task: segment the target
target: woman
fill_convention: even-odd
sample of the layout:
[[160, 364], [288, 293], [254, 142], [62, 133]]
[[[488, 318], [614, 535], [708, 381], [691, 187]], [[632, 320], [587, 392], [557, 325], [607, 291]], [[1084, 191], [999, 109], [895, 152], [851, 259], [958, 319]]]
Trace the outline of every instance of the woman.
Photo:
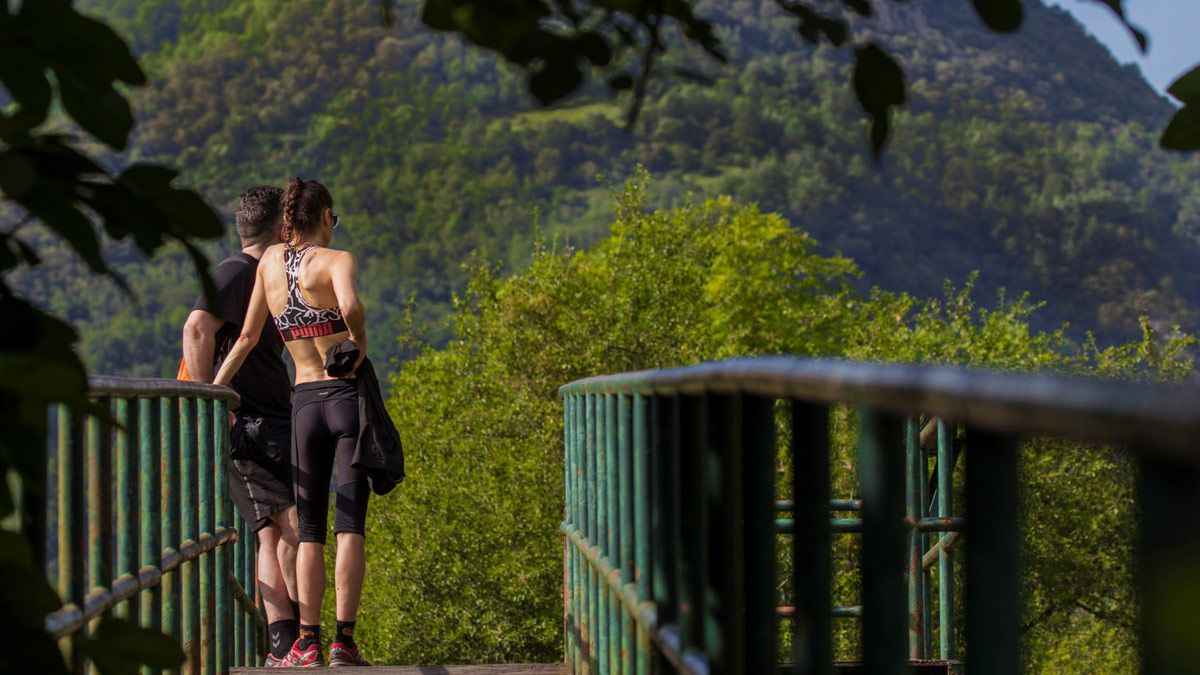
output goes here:
[[292, 178], [282, 198], [283, 224], [281, 243], [270, 247], [263, 254], [242, 331], [213, 382], [227, 385], [257, 341], [268, 311], [273, 317], [295, 364], [295, 389], [292, 404], [292, 459], [295, 482], [299, 537], [297, 580], [300, 609], [299, 636], [285, 660], [286, 666], [322, 666], [319, 614], [326, 583], [323, 549], [325, 542], [330, 479], [334, 460], [338, 466], [335, 524], [336, 550], [336, 635], [329, 649], [329, 665], [368, 665], [358, 650], [353, 635], [365, 568], [364, 529], [369, 488], [366, 474], [350, 465], [359, 431], [358, 388], [353, 372], [345, 378], [330, 377], [325, 370], [325, 352], [349, 338], [359, 347], [356, 370], [368, 351], [363, 308], [356, 294], [357, 263], [351, 253], [327, 248], [338, 222], [329, 192], [320, 182]]

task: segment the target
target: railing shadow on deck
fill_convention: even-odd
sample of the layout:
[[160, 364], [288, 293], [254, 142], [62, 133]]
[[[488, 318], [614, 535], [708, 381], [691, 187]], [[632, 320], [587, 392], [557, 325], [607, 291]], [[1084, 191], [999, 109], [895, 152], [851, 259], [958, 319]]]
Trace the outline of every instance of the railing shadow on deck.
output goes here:
[[[1200, 594], [1177, 591], [1200, 587], [1200, 390], [967, 370], [776, 357], [734, 360], [685, 368], [587, 378], [564, 386], [566, 541], [565, 653], [574, 673], [821, 673], [833, 671], [831, 636], [834, 617], [861, 618], [861, 673], [903, 673], [922, 659], [940, 658], [941, 673], [967, 665], [973, 674], [1020, 672], [1017, 442], [1031, 436], [1049, 436], [1125, 447], [1139, 469], [1138, 557], [1143, 673], [1195, 672], [1200, 665], [1194, 635], [1170, 627], [1200, 617]], [[858, 423], [860, 504], [830, 499], [830, 410], [836, 406], [852, 407]], [[848, 531], [861, 532], [861, 608], [832, 606], [831, 535]], [[952, 641], [955, 562], [965, 567], [965, 652]], [[778, 535], [791, 537], [789, 586], [795, 606], [777, 607]], [[775, 480], [779, 421], [787, 438], [792, 500], [777, 503]], [[965, 447], [970, 453], [965, 468], [965, 519], [952, 512], [951, 494], [955, 455]], [[780, 618], [790, 621], [792, 653], [779, 654]], [[861, 510], [861, 518], [830, 518], [830, 510]], [[950, 553], [962, 533], [963, 560]], [[938, 590], [938, 616], [931, 615], [933, 586]]]
[[227, 387], [163, 379], [94, 377], [89, 380], [91, 398], [110, 415], [74, 415], [65, 406], [51, 409], [44, 527], [36, 527], [33, 538], [46, 564], [48, 577], [66, 603], [46, 618], [46, 630], [63, 644], [75, 673], [86, 671], [82, 653], [70, 654], [71, 635], [94, 628], [95, 620], [108, 612], [176, 637], [189, 657], [184, 672], [213, 673], [256, 663], [262, 653], [264, 619], [254, 603], [255, 541], [229, 503], [227, 460], [229, 445], [227, 412], [239, 397]]

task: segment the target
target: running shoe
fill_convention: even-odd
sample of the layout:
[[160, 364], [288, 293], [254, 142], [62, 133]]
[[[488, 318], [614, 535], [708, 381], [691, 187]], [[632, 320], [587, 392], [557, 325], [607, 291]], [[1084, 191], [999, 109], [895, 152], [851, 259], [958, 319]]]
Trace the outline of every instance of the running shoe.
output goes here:
[[325, 665], [320, 646], [319, 644], [310, 645], [307, 650], [299, 650], [299, 639], [293, 645], [286, 659], [285, 667], [322, 667]]
[[288, 664], [287, 655], [282, 658], [277, 658], [268, 653], [263, 664], [263, 668], [278, 668], [287, 667]]
[[347, 645], [341, 642], [335, 642], [330, 646], [329, 659], [329, 667], [352, 666], [370, 666], [371, 664], [365, 659], [361, 655], [356, 645]]

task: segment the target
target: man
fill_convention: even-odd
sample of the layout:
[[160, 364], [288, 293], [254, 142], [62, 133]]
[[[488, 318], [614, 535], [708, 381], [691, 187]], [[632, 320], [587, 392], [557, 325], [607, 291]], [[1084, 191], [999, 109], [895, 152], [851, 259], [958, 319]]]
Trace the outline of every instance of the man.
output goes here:
[[[271, 644], [265, 667], [280, 667], [297, 636], [299, 619], [296, 587], [297, 525], [291, 461], [290, 380], [282, 355], [283, 343], [274, 326], [265, 326], [261, 338], [230, 385], [242, 398], [232, 426], [229, 483], [231, 499], [257, 536], [259, 542], [257, 564], [258, 582], [266, 611]], [[201, 293], [183, 328], [183, 351], [188, 380], [211, 383], [218, 365], [240, 333], [255, 281], [258, 262], [268, 246], [279, 242], [282, 189], [260, 185], [241, 195], [235, 218], [243, 251], [223, 260], [212, 273], [217, 289], [216, 306], [211, 306]]]

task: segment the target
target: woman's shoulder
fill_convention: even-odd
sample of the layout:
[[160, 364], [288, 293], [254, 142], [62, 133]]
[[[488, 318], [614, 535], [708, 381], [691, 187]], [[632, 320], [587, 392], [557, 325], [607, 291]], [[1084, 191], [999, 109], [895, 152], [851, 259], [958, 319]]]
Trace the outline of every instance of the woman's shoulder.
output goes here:
[[260, 260], [260, 267], [263, 263], [272, 264], [280, 264], [283, 258], [283, 252], [286, 245], [282, 243], [278, 243], [269, 246], [265, 249]]
[[356, 264], [356, 257], [350, 251], [325, 247], [321, 251], [321, 255], [324, 259], [327, 265], [333, 266], [336, 265], [352, 265]]

